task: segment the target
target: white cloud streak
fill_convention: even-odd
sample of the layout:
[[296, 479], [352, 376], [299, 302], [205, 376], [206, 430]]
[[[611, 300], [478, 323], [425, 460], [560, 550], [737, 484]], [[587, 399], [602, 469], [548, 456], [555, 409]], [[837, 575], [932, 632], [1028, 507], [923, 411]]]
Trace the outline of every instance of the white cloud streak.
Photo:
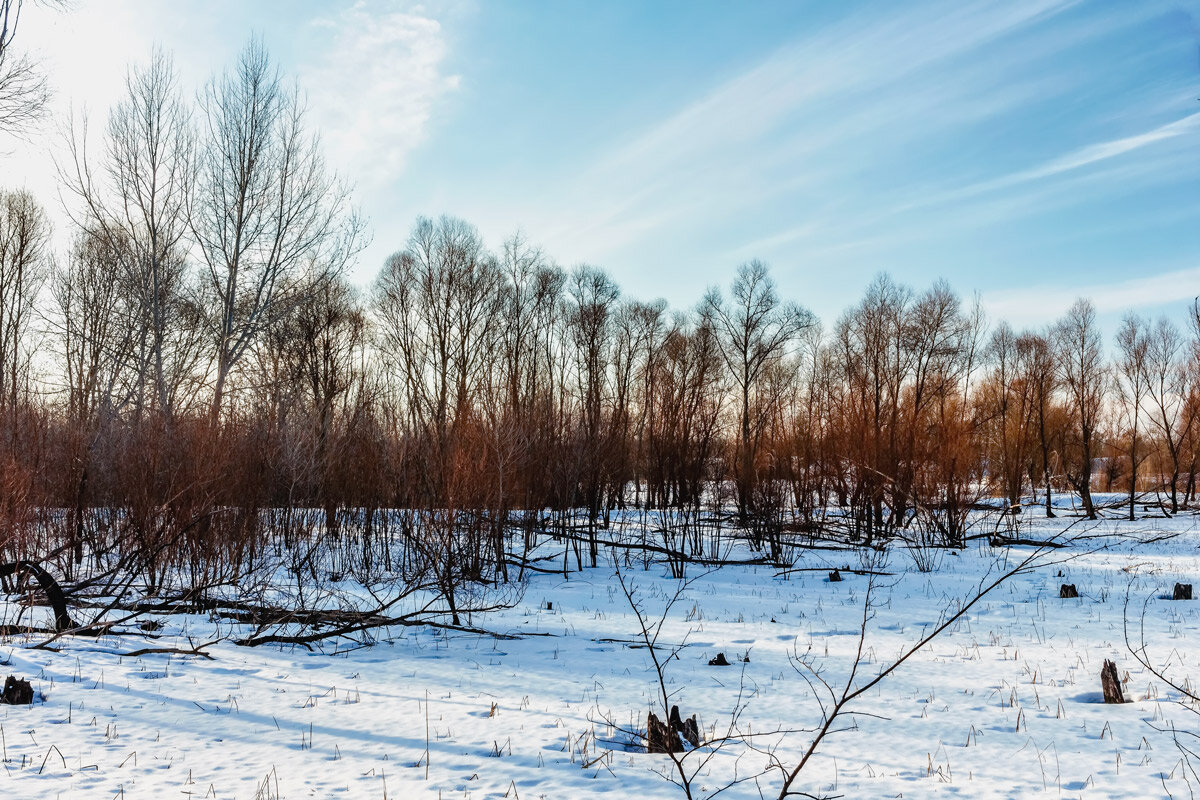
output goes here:
[[[896, 14], [857, 13], [782, 48], [604, 156], [577, 176], [568, 193], [584, 203], [550, 201], [554, 210], [536, 225], [547, 232], [548, 244], [574, 249], [582, 245], [597, 257], [636, 238], [647, 215], [665, 219], [737, 209], [739, 196], [763, 199], [772, 193], [820, 186], [846, 177], [848, 160], [855, 158], [852, 142], [866, 136], [890, 135], [894, 147], [899, 137], [919, 135], [936, 124], [998, 113], [1008, 104], [1029, 100], [1019, 91], [998, 91], [984, 100], [977, 96], [979, 76], [1003, 72], [993, 63], [963, 64], [961, 59], [988, 44], [1072, 7], [1072, 0], [1030, 0], [1005, 4], [940, 2], [917, 7], [907, 5]], [[796, 239], [786, 231], [763, 237], [781, 242]]]
[[977, 184], [939, 197], [936, 202], [947, 202], [1050, 178], [1097, 164], [1173, 138], [1200, 131], [1200, 111], [1142, 133], [1096, 143], [1079, 148], [1038, 166]]
[[1088, 297], [1101, 314], [1175, 305], [1182, 306], [1200, 294], [1200, 267], [1192, 267], [1151, 274], [1141, 274], [1119, 281], [1083, 285], [1047, 283], [982, 293], [982, 304], [992, 319], [1004, 319], [1015, 326], [1036, 325], [1060, 317], [1078, 297]]
[[[870, 238], [912, 235], [897, 215], [941, 204], [967, 229], [976, 222], [972, 210], [1019, 214], [1032, 204], [996, 205], [976, 198], [1006, 188], [1030, 195], [1053, 187], [1059, 177], [1089, 172], [1089, 168], [1195, 132], [1200, 115], [1170, 122], [1154, 129], [1085, 146], [1047, 158], [1044, 150], [1030, 154], [1044, 160], [1006, 174], [977, 174], [988, 159], [965, 152], [958, 164], [937, 156], [936, 172], [912, 173], [921, 156], [911, 153], [949, 133], [1003, 119], [1007, 113], [1079, 91], [1079, 77], [1041, 68], [1072, 48], [1085, 46], [1159, 13], [1159, 6], [1117, 7], [1082, 21], [1064, 19], [1078, 4], [1069, 0], [1032, 0], [1002, 4], [961, 2], [879, 7], [852, 14], [778, 50], [601, 156], [523, 219], [553, 251], [603, 260], [643, 240], [646, 219], [654, 219], [661, 237], [673, 229], [720, 226], [737, 216], [752, 244], [723, 249], [721, 257], [811, 256]], [[789, 212], [756, 224], [750, 214], [774, 207]]]

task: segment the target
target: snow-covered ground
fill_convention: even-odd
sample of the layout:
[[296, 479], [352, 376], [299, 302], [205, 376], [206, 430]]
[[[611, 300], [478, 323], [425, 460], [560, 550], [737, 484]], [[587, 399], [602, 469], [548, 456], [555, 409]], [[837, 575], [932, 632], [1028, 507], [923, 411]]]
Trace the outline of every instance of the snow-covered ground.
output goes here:
[[[610, 561], [572, 576], [533, 575], [516, 607], [470, 620], [513, 639], [420, 628], [398, 629], [370, 646], [326, 645], [325, 651], [213, 644], [212, 660], [174, 655], [116, 656], [140, 647], [181, 647], [213, 638], [213, 624], [201, 616], [164, 618], [163, 637], [151, 641], [129, 636], [59, 641], [57, 652], [30, 648], [45, 637], [5, 641], [3, 674], [27, 675], [44, 697], [30, 707], [0, 707], [4, 773], [0, 788], [9, 797], [225, 798], [384, 797], [494, 798], [681, 797], [667, 756], [641, 753], [627, 730], [644, 727], [647, 710], [661, 711], [657, 680], [635, 618]], [[1200, 517], [1083, 523], [1071, 517], [1040, 521], [1035, 508], [1022, 534], [1041, 538], [1071, 524], [1072, 545], [1049, 555], [1050, 565], [1000, 586], [955, 625], [856, 702], [793, 787], [813, 795], [856, 797], [1188, 797], [1180, 752], [1162, 726], [1196, 731], [1200, 718], [1179, 706], [1166, 686], [1137, 665], [1125, 646], [1126, 597], [1135, 636], [1143, 618], [1150, 656], [1182, 681], [1200, 682], [1199, 604], [1163, 599], [1176, 581], [1200, 584]], [[797, 662], [806, 658], [836, 688], [846, 681], [856, 651], [868, 577], [843, 571], [843, 582], [829, 583], [826, 568], [863, 566], [853, 552], [813, 550], [785, 577], [768, 567], [689, 568], [690, 582], [663, 621], [659, 654], [677, 653], [664, 668], [672, 699], [711, 736], [725, 733], [735, 712], [745, 738], [685, 758], [685, 766], [711, 755], [692, 787], [699, 798], [741, 777], [723, 797], [778, 796], [780, 772], [763, 773], [771, 749], [780, 763], [792, 768], [821, 720], [811, 678]], [[859, 677], [867, 680], [975, 591], [985, 576], [1031, 552], [1029, 546], [995, 550], [979, 539], [962, 552], [944, 553], [935, 572], [919, 572], [903, 550], [890, 553], [878, 579]], [[680, 586], [663, 566], [632, 564], [620, 570], [653, 623]], [[1098, 674], [1105, 658], [1116, 660], [1131, 704], [1102, 704]], [[1080, 599], [1059, 600], [1060, 583], [1076, 583]], [[707, 665], [721, 651], [733, 666]]]

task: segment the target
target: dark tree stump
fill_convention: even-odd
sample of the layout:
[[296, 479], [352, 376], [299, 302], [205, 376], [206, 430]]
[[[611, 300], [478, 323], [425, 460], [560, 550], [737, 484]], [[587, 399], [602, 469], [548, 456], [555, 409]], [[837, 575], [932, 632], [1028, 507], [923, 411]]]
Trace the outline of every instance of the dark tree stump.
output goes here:
[[17, 678], [10, 674], [6, 679], [3, 689], [0, 693], [0, 703], [12, 705], [22, 705], [33, 704], [33, 690], [31, 684], [26, 680]]
[[651, 712], [647, 718], [647, 730], [646, 745], [648, 753], [669, 753], [682, 752], [683, 748], [677, 737], [672, 735], [669, 727], [657, 718], [655, 714]]
[[1174, 587], [1173, 596], [1172, 600], [1187, 600], [1189, 601], [1193, 599], [1193, 588], [1192, 584], [1188, 584], [1176, 583]]
[[673, 705], [670, 710], [668, 722], [670, 728], [674, 730], [681, 730], [683, 725], [678, 705]]
[[1122, 692], [1115, 662], [1105, 659], [1101, 672], [1101, 681], [1104, 700], [1105, 704], [1121, 704], [1126, 702]]
[[715, 657], [709, 660], [708, 664], [711, 666], [730, 666], [731, 664], [727, 660], [723, 652], [719, 652]]
[[699, 747], [701, 739], [696, 717], [694, 714], [684, 721], [682, 736], [694, 747]]
[[700, 739], [698, 725], [695, 714], [685, 720], [682, 719], [677, 705], [671, 707], [669, 725], [672, 733], [683, 738], [694, 747], [699, 746]]
[[1077, 598], [1079, 597], [1077, 589], [1075, 584], [1061, 584], [1059, 598], [1064, 599]]
[[835, 569], [829, 572], [828, 577], [829, 582], [841, 582], [843, 579], [839, 570]]

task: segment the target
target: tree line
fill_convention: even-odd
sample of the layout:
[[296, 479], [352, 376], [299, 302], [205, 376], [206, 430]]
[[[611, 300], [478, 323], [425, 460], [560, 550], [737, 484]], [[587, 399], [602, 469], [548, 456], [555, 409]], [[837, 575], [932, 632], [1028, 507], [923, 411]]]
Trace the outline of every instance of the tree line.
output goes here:
[[328, 168], [299, 93], [254, 40], [189, 100], [165, 52], [129, 70], [124, 92], [98, 131], [72, 118], [57, 176], [70, 218], [70, 250], [52, 253], [50, 223], [40, 201], [23, 190], [0, 190], [0, 545], [7, 558], [59, 559], [67, 572], [90, 556], [121, 554], [151, 588], [182, 568], [206, 580], [304, 536], [353, 547], [358, 566], [389, 562], [396, 536], [439, 586], [508, 579], [514, 536], [526, 554], [546, 534], [576, 536], [578, 564], [595, 563], [599, 537], [616, 512], [654, 509], [681, 524], [663, 533], [671, 550], [703, 551], [705, 543], [686, 535], [701, 513], [721, 514], [769, 557], [781, 561], [800, 536], [830, 531], [868, 545], [914, 530], [936, 545], [963, 546], [971, 510], [997, 497], [1010, 507], [1037, 502], [1052, 516], [1054, 493], [1076, 493], [1087, 517], [1099, 514], [1092, 491], [1121, 492], [1173, 514], [1196, 502], [1200, 423], [1200, 303], [1191, 306], [1189, 327], [1127, 315], [1112, 343], [1103, 342], [1093, 305], [1080, 299], [1052, 326], [1022, 332], [988, 320], [942, 281], [920, 292], [881, 274], [831, 326], [779, 296], [766, 265], [752, 260], [690, 310], [624, 297], [610, 274], [590, 264], [565, 269], [520, 233], [490, 249], [474, 226], [454, 217], [420, 218], [365, 292], [345, 278], [367, 238], [347, 186]]

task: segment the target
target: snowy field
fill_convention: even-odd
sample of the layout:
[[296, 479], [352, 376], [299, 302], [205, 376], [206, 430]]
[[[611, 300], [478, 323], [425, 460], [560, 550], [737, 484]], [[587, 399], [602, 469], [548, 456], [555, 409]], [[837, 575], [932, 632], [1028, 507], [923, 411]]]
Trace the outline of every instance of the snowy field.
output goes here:
[[[142, 647], [187, 647], [231, 632], [201, 616], [161, 618], [160, 638], [116, 637], [59, 641], [56, 652], [31, 648], [46, 637], [6, 640], [0, 650], [5, 672], [28, 677], [42, 695], [33, 706], [0, 707], [5, 796], [48, 798], [482, 798], [683, 797], [668, 756], [645, 754], [632, 730], [644, 728], [647, 710], [663, 715], [656, 673], [610, 556], [597, 568], [569, 575], [534, 575], [515, 608], [473, 617], [469, 623], [512, 638], [421, 628], [396, 629], [366, 646], [328, 642], [314, 653], [297, 647], [212, 645], [212, 660], [169, 654], [120, 657]], [[830, 797], [1189, 797], [1181, 753], [1164, 728], [1196, 730], [1199, 718], [1178, 704], [1168, 686], [1138, 665], [1125, 646], [1124, 618], [1137, 638], [1143, 622], [1150, 660], [1192, 687], [1200, 680], [1198, 603], [1167, 600], [1175, 581], [1200, 584], [1200, 517], [1080, 522], [1065, 511], [1056, 521], [1030, 517], [1021, 535], [1044, 539], [1069, 525], [1070, 546], [1048, 553], [1046, 566], [1005, 583], [848, 709], [792, 787], [797, 792]], [[816, 681], [801, 659], [836, 689], [844, 685], [854, 661], [869, 580], [876, 583], [857, 681], [868, 680], [976, 591], [981, 582], [1029, 554], [1032, 547], [992, 548], [981, 538], [961, 552], [943, 552], [935, 572], [922, 572], [901, 548], [868, 565], [853, 551], [810, 550], [787, 576], [770, 567], [689, 568], [688, 584], [663, 618], [658, 650], [671, 698], [711, 739], [726, 734], [735, 715], [739, 737], [685, 756], [684, 767], [700, 767], [691, 787], [695, 796], [774, 797], [782, 778], [770, 760], [793, 769], [821, 721]], [[662, 565], [632, 563], [620, 571], [652, 624], [681, 587]], [[1116, 660], [1130, 704], [1102, 704], [1098, 674], [1104, 659]], [[1076, 583], [1080, 599], [1059, 600], [1061, 583]], [[891, 574], [872, 578], [849, 571], [864, 567]], [[842, 567], [843, 582], [828, 582], [831, 567]], [[719, 651], [732, 666], [708, 666]]]

